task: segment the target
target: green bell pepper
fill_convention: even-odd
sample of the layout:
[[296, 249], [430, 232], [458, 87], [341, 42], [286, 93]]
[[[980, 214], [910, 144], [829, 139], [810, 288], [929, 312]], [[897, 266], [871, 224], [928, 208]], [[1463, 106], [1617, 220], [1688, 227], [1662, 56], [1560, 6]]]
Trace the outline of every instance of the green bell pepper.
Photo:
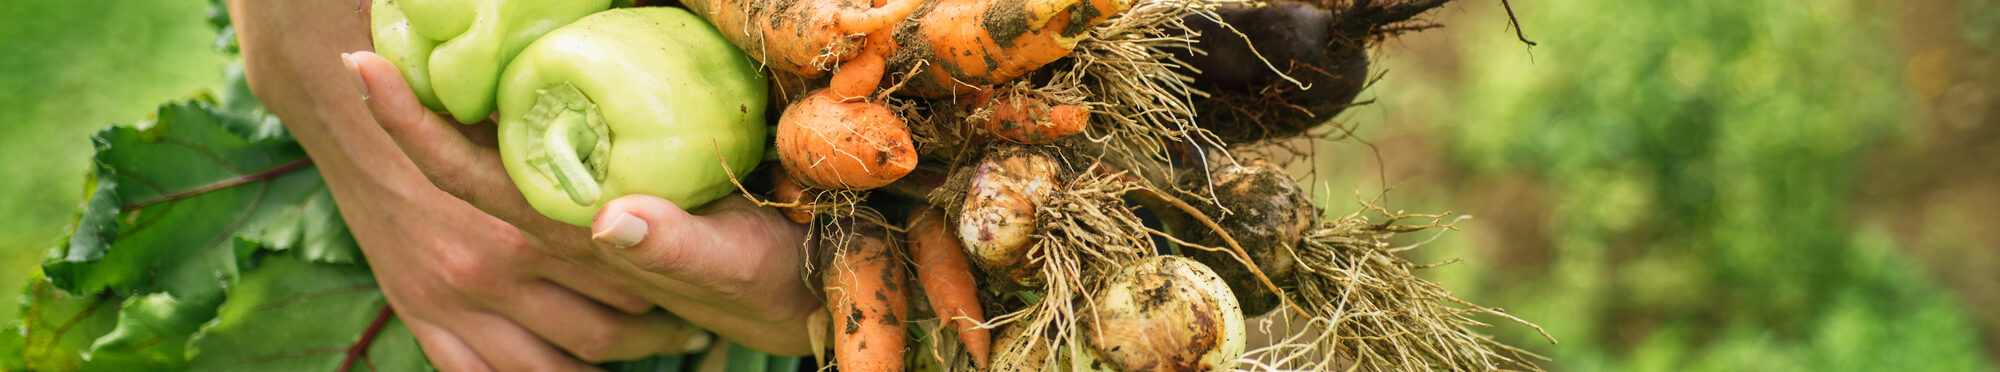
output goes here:
[[737, 174], [745, 174], [761, 160], [766, 141], [766, 81], [752, 61], [705, 21], [679, 8], [626, 8], [596, 13], [548, 33], [525, 49], [503, 73], [499, 93], [499, 141], [504, 166], [530, 204], [550, 218], [587, 227], [602, 204], [623, 195], [644, 193], [662, 197], [690, 210], [737, 190], [723, 167], [724, 160]]
[[612, 0], [381, 0], [372, 5], [371, 29], [376, 51], [398, 67], [422, 103], [433, 110], [448, 114], [462, 123], [477, 123], [494, 111], [496, 86], [501, 71], [522, 49], [547, 32], [590, 14], [607, 9]]

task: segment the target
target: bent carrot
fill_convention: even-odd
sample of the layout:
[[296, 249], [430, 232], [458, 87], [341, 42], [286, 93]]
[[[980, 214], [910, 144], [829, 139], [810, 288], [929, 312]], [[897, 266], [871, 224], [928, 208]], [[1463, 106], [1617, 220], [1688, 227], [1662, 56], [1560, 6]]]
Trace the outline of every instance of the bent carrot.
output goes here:
[[1090, 112], [1081, 106], [1070, 104], [1052, 106], [1040, 99], [1016, 95], [995, 93], [996, 89], [985, 89], [975, 93], [971, 102], [973, 106], [990, 110], [988, 115], [970, 120], [969, 124], [1001, 139], [1016, 143], [1036, 145], [1052, 143], [1062, 138], [1082, 132], [1088, 125]]
[[893, 29], [896, 53], [888, 57], [889, 71], [908, 71], [922, 65], [926, 75], [910, 80], [899, 93], [928, 97], [940, 97], [970, 91], [978, 87], [1006, 82], [1068, 55], [1079, 41], [1099, 23], [1126, 10], [1132, 3], [1127, 0], [930, 0]]
[[683, 5], [711, 23], [729, 40], [749, 55], [768, 66], [808, 78], [819, 78], [832, 67], [853, 57], [860, 51], [865, 36], [890, 27], [910, 14], [922, 2], [915, 0], [896, 0], [879, 4], [870, 0], [682, 0]]
[[777, 202], [792, 204], [792, 207], [781, 207], [780, 210], [790, 221], [803, 224], [812, 221], [813, 213], [805, 207], [816, 200], [812, 195], [807, 193], [803, 186], [797, 183], [785, 170], [773, 170], [773, 181], [774, 185], [773, 196]]
[[908, 128], [901, 119], [879, 102], [844, 102], [828, 89], [821, 89], [794, 103], [786, 109], [779, 121], [775, 142], [781, 162], [794, 178], [805, 186], [832, 189], [866, 190], [888, 185], [914, 169], [918, 159]]
[[[903, 322], [907, 313], [907, 299], [903, 290], [905, 275], [902, 263], [895, 255], [886, 231], [857, 220], [849, 220], [845, 225], [849, 235], [825, 237], [832, 241], [847, 240], [844, 252], [835, 255], [822, 273], [827, 299], [826, 305], [834, 324], [834, 360], [839, 369], [849, 371], [901, 371], [903, 367], [907, 334]], [[820, 249], [836, 249], [824, 246]]]
[[982, 307], [978, 299], [978, 287], [971, 271], [971, 264], [964, 249], [948, 227], [943, 211], [924, 205], [912, 211], [908, 227], [909, 235], [907, 248], [914, 264], [916, 276], [934, 311], [944, 322], [952, 327], [980, 370], [987, 368], [991, 345], [990, 330], [978, 326], [985, 321]]
[[970, 91], [974, 88], [1012, 80], [1067, 55], [1095, 25], [1130, 8], [1130, 0], [686, 0], [682, 3], [715, 25], [735, 45], [768, 67], [810, 78], [822, 77], [828, 70], [862, 54], [875, 53], [886, 60], [889, 71], [910, 71], [922, 66], [925, 75], [910, 81], [899, 93], [936, 97]]

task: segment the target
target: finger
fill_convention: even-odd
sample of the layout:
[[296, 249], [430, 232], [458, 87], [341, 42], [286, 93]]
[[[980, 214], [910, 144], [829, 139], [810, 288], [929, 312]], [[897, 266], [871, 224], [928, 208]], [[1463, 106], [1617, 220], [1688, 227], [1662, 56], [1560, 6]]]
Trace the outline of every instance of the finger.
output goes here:
[[529, 206], [506, 173], [498, 153], [494, 148], [479, 145], [461, 131], [461, 125], [422, 106], [393, 64], [373, 52], [355, 52], [342, 55], [351, 73], [355, 74], [368, 91], [366, 102], [376, 121], [403, 151], [437, 187], [493, 215], [516, 225], [526, 222], [545, 220]]
[[541, 270], [542, 277], [560, 286], [581, 294], [595, 301], [628, 314], [642, 314], [651, 310], [655, 305], [646, 298], [626, 290], [604, 280], [601, 273], [592, 272], [578, 265], [567, 262], [550, 260], [554, 263], [536, 266]]
[[706, 333], [663, 311], [637, 315], [622, 313], [596, 303], [576, 293], [547, 282], [531, 283], [523, 296], [513, 296], [500, 312], [535, 334], [561, 348], [577, 358], [590, 363], [633, 359], [663, 353], [685, 353], [705, 347], [711, 342]]
[[592, 368], [562, 351], [511, 320], [496, 314], [486, 313], [471, 313], [453, 319], [446, 329], [461, 339], [489, 365], [500, 371], [586, 371]]
[[442, 371], [452, 371], [482, 372], [493, 370], [463, 341], [442, 328], [427, 322], [407, 317], [402, 319], [417, 339], [421, 348], [432, 364]]
[[605, 249], [641, 268], [674, 279], [713, 289], [752, 279], [746, 276], [759, 274], [759, 265], [769, 262], [796, 262], [795, 258], [773, 257], [773, 255], [798, 255], [796, 249], [744, 249], [767, 247], [802, 241], [802, 231], [773, 211], [763, 210], [738, 197], [727, 197], [704, 209], [705, 215], [694, 216], [667, 200], [648, 195], [629, 195], [609, 202], [600, 210], [593, 223], [593, 239]]

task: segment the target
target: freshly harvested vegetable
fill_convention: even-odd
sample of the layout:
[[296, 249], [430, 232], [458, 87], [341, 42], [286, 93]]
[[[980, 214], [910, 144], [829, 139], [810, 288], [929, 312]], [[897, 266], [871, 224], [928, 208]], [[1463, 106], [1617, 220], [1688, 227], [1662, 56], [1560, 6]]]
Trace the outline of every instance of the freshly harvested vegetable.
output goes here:
[[[1240, 163], [1222, 164], [1205, 176], [1198, 172], [1185, 173], [1180, 180], [1181, 188], [1187, 190], [1212, 190], [1215, 203], [1195, 203], [1195, 208], [1210, 217], [1242, 247], [1259, 270], [1277, 286], [1283, 288], [1293, 286], [1298, 263], [1294, 253], [1318, 219], [1319, 212], [1307, 195], [1281, 167], [1261, 160]], [[1215, 251], [1184, 248], [1181, 252], [1215, 270], [1226, 281], [1240, 303], [1245, 317], [1255, 317], [1270, 311], [1282, 303], [1282, 299], [1262, 283], [1213, 230], [1190, 226], [1181, 229], [1191, 242], [1223, 250]]]
[[918, 156], [908, 128], [900, 118], [879, 102], [848, 102], [837, 96], [832, 89], [822, 89], [794, 102], [780, 118], [775, 142], [781, 162], [794, 179], [806, 186], [817, 188], [863, 190], [876, 188], [890, 184], [915, 168]]
[[996, 344], [999, 349], [994, 351], [994, 355], [1003, 356], [1021, 356], [1019, 357], [1004, 357], [993, 360], [990, 371], [995, 372], [1036, 372], [1047, 371], [1051, 361], [1049, 357], [1049, 344], [1047, 340], [1026, 335], [1024, 331], [1027, 327], [1020, 325], [1014, 325], [1001, 328], [997, 333]]
[[821, 270], [827, 309], [832, 319], [835, 363], [841, 370], [858, 371], [901, 371], [903, 366], [907, 336], [904, 320], [908, 318], [907, 299], [904, 291], [906, 278], [903, 263], [886, 231], [873, 224], [846, 219], [835, 228], [828, 229], [823, 241], [839, 241], [845, 244], [820, 245], [821, 253], [831, 255], [830, 261]]
[[500, 88], [499, 142], [504, 166], [528, 201], [541, 213], [568, 223], [587, 227], [602, 204], [620, 196], [643, 193], [662, 197], [690, 210], [737, 190], [722, 166], [751, 170], [761, 158], [766, 137], [765, 128], [766, 81], [751, 63], [710, 25], [682, 9], [672, 8], [627, 8], [600, 12], [548, 33], [521, 52], [505, 73]]
[[854, 56], [860, 51], [861, 40], [870, 32], [885, 29], [906, 17], [919, 2], [902, 0], [877, 8], [868, 0], [820, 0], [798, 1], [754, 0], [693, 0], [682, 2], [687, 8], [716, 25], [732, 43], [768, 67], [807, 78], [816, 78]]
[[819, 0], [797, 1], [759, 0], [689, 0], [682, 3], [723, 29], [732, 42], [768, 67], [810, 78], [818, 77], [858, 55], [871, 54], [886, 60], [889, 71], [908, 71], [923, 65], [926, 74], [907, 85], [904, 91], [927, 96], [938, 96], [1011, 80], [1067, 55], [1078, 41], [1098, 23], [1125, 10], [1131, 3], [1117, 0], [976, 0], [972, 1], [898, 0], [875, 2], [860, 0]]
[[[893, 29], [894, 54], [887, 58], [889, 71], [907, 71], [921, 67], [925, 73], [910, 81], [901, 92], [934, 98], [964, 92], [977, 87], [1007, 82], [1066, 56], [1096, 25], [1113, 16], [1125, 12], [1132, 4], [1126, 0], [923, 0], [923, 5]], [[913, 0], [893, 0], [899, 2], [917, 2]]]
[[959, 219], [958, 235], [972, 261], [988, 273], [1020, 285], [1032, 287], [1041, 282], [1039, 262], [1030, 258], [1030, 253], [1038, 229], [1037, 212], [1057, 189], [1060, 166], [1054, 158], [1043, 152], [1022, 146], [995, 146], [974, 169]]
[[967, 102], [969, 107], [984, 108], [983, 115], [975, 109], [972, 117], [968, 118], [972, 126], [1000, 139], [1015, 143], [1036, 145], [1052, 143], [1068, 136], [1083, 132], [1088, 125], [1090, 113], [1086, 108], [1071, 104], [1052, 105], [1041, 99], [1012, 94], [997, 93], [998, 89], [983, 89], [973, 94]]
[[[1293, 136], [1324, 123], [1348, 107], [1367, 82], [1369, 61], [1365, 53], [1367, 29], [1351, 30], [1357, 22], [1347, 23], [1332, 10], [1309, 2], [1285, 0], [1261, 5], [1221, 4], [1214, 9], [1224, 24], [1197, 16], [1186, 19], [1189, 27], [1201, 34], [1194, 41], [1206, 54], [1182, 53], [1182, 58], [1200, 71], [1193, 85], [1211, 93], [1214, 97], [1196, 101], [1198, 114], [1205, 118], [1201, 124], [1232, 144], [1267, 138]], [[1242, 35], [1223, 27], [1227, 23]]]
[[979, 288], [973, 275], [971, 265], [962, 246], [948, 226], [943, 211], [927, 206], [912, 210], [909, 229], [908, 249], [917, 278], [934, 312], [949, 328], [953, 329], [979, 369], [987, 368], [992, 343], [990, 330], [979, 327], [986, 319], [978, 294]]
[[1228, 287], [1217, 274], [1197, 262], [1179, 256], [1161, 255], [1132, 262], [1107, 278], [1091, 301], [1093, 312], [1080, 315], [1091, 356], [1114, 371], [1206, 371], [1223, 370], [1245, 351], [1245, 322]]
[[813, 202], [814, 198], [784, 170], [774, 168], [772, 172], [774, 185], [773, 196], [775, 202], [791, 204], [792, 206], [780, 208], [781, 212], [790, 220], [796, 223], [807, 223], [813, 219], [813, 213], [804, 206]]
[[612, 4], [610, 0], [537, 1], [533, 0], [379, 0], [372, 5], [371, 28], [376, 52], [396, 65], [422, 103], [433, 110], [446, 113], [462, 123], [475, 123], [485, 119], [496, 109], [496, 93], [502, 72], [523, 49], [546, 33], [593, 13], [605, 10]]

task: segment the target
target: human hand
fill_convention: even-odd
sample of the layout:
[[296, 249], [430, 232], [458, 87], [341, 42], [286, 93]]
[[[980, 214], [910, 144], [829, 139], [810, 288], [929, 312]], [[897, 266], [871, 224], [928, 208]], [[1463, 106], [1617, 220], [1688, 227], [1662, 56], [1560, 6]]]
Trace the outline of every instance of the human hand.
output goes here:
[[[589, 370], [587, 363], [635, 359], [651, 355], [703, 351], [712, 341], [712, 336], [634, 294], [612, 285], [584, 267], [548, 256], [530, 246], [519, 230], [435, 188], [421, 185], [391, 195], [335, 198], [366, 255], [386, 297], [414, 333], [433, 363], [445, 370]], [[423, 182], [412, 167], [410, 176]]]
[[366, 15], [350, 15], [354, 5], [348, 1], [234, 1], [229, 2], [252, 90], [270, 111], [280, 116], [322, 173], [347, 225], [360, 244], [389, 303], [413, 332], [432, 362], [449, 371], [589, 369], [585, 363], [688, 351], [708, 343], [710, 337], [664, 311], [654, 310], [650, 302], [606, 282], [587, 269], [540, 253], [518, 230], [435, 187], [372, 121], [351, 79], [335, 58], [339, 52], [368, 47]]
[[373, 53], [357, 52], [342, 57], [368, 96], [367, 105], [376, 120], [435, 185], [521, 230], [533, 246], [597, 273], [696, 324], [749, 347], [774, 354], [803, 355], [809, 351], [803, 330], [806, 316], [820, 307], [820, 301], [800, 277], [805, 227], [785, 220], [775, 209], [759, 207], [739, 197], [726, 197], [691, 213], [662, 198], [644, 195], [626, 196], [605, 204], [590, 230], [553, 220], [533, 210], [502, 168], [491, 125], [459, 125], [422, 107], [392, 63]]

